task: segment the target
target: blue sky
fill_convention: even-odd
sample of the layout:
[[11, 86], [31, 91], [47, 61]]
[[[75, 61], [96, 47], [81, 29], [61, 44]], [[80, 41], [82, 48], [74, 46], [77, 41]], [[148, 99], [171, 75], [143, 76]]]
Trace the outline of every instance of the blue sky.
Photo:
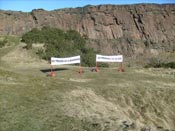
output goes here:
[[0, 0], [0, 9], [3, 10], [9, 10], [20, 11], [29, 12], [35, 9], [41, 8], [47, 10], [51, 10], [63, 8], [76, 7], [81, 7], [89, 4], [91, 5], [108, 4], [127, 4], [144, 3], [156, 3], [160, 4], [165, 3], [175, 3], [175, 0]]

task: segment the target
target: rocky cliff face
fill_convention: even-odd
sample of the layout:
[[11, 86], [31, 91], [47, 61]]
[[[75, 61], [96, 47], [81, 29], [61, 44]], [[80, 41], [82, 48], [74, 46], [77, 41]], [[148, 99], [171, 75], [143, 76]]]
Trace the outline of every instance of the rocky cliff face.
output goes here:
[[157, 4], [139, 4], [137, 5], [119, 5], [121, 6], [113, 5], [87, 6], [80, 8], [75, 8], [47, 11], [41, 9], [35, 10], [29, 13], [18, 12], [8, 11], [0, 11], [0, 34], [2, 35], [6, 34], [13, 35], [20, 35], [34, 28], [40, 28], [44, 26], [49, 26], [63, 29], [65, 30], [70, 29], [74, 29], [91, 39], [94, 40], [90, 42], [91, 46], [95, 47], [99, 49], [103, 52], [107, 54], [113, 54], [122, 53], [129, 56], [144, 54], [147, 52], [157, 55], [163, 52], [175, 52], [175, 4], [155, 5]]

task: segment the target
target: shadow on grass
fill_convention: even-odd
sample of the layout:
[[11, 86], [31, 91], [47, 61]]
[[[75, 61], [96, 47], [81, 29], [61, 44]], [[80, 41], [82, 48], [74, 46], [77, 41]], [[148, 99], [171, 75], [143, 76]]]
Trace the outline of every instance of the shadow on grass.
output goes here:
[[[52, 69], [52, 71], [55, 71], [53, 72], [58, 71], [70, 70], [67, 68], [56, 68]], [[41, 69], [40, 71], [44, 73], [50, 73], [51, 72], [51, 69]]]
[[[58, 72], [67, 70], [71, 71], [75, 73], [81, 74], [85, 72], [85, 70], [81, 68], [77, 68], [79, 67], [73, 69], [71, 68], [53, 68], [52, 71], [54, 72]], [[52, 69], [41, 69], [40, 71], [48, 76], [50, 76], [51, 70]]]

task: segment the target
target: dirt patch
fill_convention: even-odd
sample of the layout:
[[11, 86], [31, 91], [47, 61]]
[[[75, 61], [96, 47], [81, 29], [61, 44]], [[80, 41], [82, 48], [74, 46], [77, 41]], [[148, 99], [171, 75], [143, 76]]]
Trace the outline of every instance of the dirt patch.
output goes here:
[[75, 82], [88, 82], [92, 80], [90, 79], [75, 79], [71, 78], [68, 80]]
[[64, 98], [64, 102], [62, 108], [63, 112], [70, 117], [75, 117], [81, 119], [85, 119], [89, 121], [95, 122], [102, 123], [108, 122], [115, 125], [117, 123], [121, 123], [121, 121], [130, 121], [127, 116], [123, 113], [119, 106], [94, 93], [92, 90], [88, 89], [77, 89], [65, 94]]

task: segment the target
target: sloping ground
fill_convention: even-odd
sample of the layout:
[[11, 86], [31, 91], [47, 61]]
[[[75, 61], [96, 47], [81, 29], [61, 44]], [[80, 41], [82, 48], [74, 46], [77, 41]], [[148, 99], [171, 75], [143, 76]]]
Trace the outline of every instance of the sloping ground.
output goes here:
[[[48, 63], [44, 61], [38, 58], [38, 57], [35, 53], [30, 50], [28, 50], [26, 49], [26, 45], [25, 43], [21, 43], [11, 49], [11, 51], [7, 53], [3, 53], [7, 55], [3, 55], [1, 58], [2, 61], [5, 62], [9, 63], [10, 62], [13, 67], [17, 66], [21, 66], [25, 67], [26, 65], [31, 66], [38, 66], [36, 65], [41, 66], [42, 64], [46, 64]], [[2, 48], [1, 50], [3, 50]]]
[[47, 76], [49, 69], [49, 64], [42, 62], [37, 58], [36, 58], [19, 45], [6, 54], [5, 53], [0, 61], [1, 64], [0, 69], [0, 131], [15, 131], [22, 130], [29, 131], [33, 130], [38, 131], [85, 131], [83, 130], [92, 131], [166, 131], [171, 131], [175, 130], [175, 74], [175, 70], [169, 69], [157, 69], [127, 68], [125, 73], [118, 72], [116, 68], [102, 68], [99, 73], [91, 72], [89, 68], [83, 68], [85, 73], [81, 75], [77, 73], [78, 67], [69, 66], [61, 67], [55, 67], [56, 77], [51, 78]]

